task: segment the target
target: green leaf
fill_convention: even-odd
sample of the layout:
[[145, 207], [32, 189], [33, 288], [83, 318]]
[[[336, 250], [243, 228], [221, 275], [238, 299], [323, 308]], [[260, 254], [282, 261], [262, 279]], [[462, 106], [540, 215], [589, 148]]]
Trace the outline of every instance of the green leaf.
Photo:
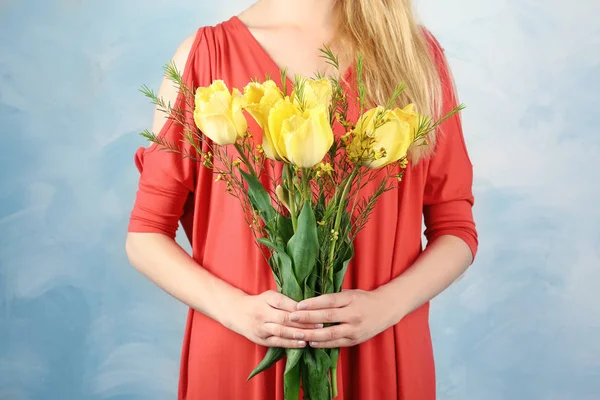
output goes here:
[[271, 256], [269, 259], [269, 265], [272, 271], [279, 292], [283, 291], [282, 290], [281, 284], [281, 280], [278, 275], [279, 269], [278, 265], [277, 265], [275, 260]]
[[341, 263], [341, 268], [334, 273], [333, 280], [334, 288], [334, 292], [340, 292], [342, 287], [344, 278], [350, 261], [351, 261], [354, 256], [354, 251], [353, 244], [347, 239], [346, 244], [343, 249], [346, 250], [342, 254], [344, 258]]
[[[308, 369], [305, 365], [307, 363], [303, 362], [301, 368], [302, 390], [303, 388], [303, 400], [311, 400], [310, 395], [310, 380], [309, 376]], [[303, 360], [305, 356], [306, 358], [306, 355], [304, 355]]]
[[286, 355], [287, 359], [286, 366], [284, 374], [286, 374], [293, 368], [297, 365], [299, 361], [302, 357], [304, 350], [305, 349], [287, 349], [286, 351]]
[[292, 266], [292, 262], [288, 254], [286, 253], [284, 248], [276, 245], [266, 238], [260, 238], [256, 241], [275, 251], [273, 252], [270, 261], [273, 262], [279, 271], [281, 279], [278, 286], [283, 294], [297, 301], [303, 300], [302, 289], [294, 274]]
[[292, 262], [289, 256], [283, 252], [275, 252], [272, 256], [279, 267], [279, 269], [281, 276], [282, 293], [292, 299], [298, 302], [303, 300], [302, 290], [292, 270]]
[[331, 365], [331, 360], [327, 352], [323, 349], [315, 349], [315, 356], [317, 363], [319, 373], [320, 372], [324, 372], [326, 377], [326, 375], [328, 370], [330, 369]]
[[304, 299], [313, 298], [316, 294], [316, 290], [317, 276], [316, 274], [312, 274], [305, 280], [304, 287]]
[[333, 279], [333, 277], [328, 277], [327, 282], [325, 288], [321, 289], [321, 293], [324, 294], [330, 294], [335, 293], [335, 289]]
[[273, 243], [267, 238], [258, 238], [257, 241], [262, 244], [266, 246], [272, 250], [276, 251], [280, 253], [285, 253], [285, 249], [282, 247], [278, 246]]
[[248, 184], [248, 195], [252, 205], [256, 210], [260, 211], [260, 215], [268, 226], [274, 219], [277, 213], [272, 204], [270, 196], [260, 181], [254, 176], [240, 169], [240, 172], [242, 176]]
[[303, 349], [286, 349], [287, 360], [284, 375], [284, 400], [297, 400], [299, 399], [301, 383], [301, 363], [299, 363], [304, 351]]
[[328, 372], [331, 365], [331, 361], [327, 352], [322, 349], [307, 349], [304, 354], [303, 360], [307, 370], [308, 385], [309, 398], [312, 400], [330, 400], [330, 386]]
[[253, 377], [269, 368], [285, 356], [285, 350], [282, 348], [269, 348], [264, 358], [263, 359], [252, 372], [247, 379], [248, 380], [252, 379]]
[[293, 262], [294, 271], [298, 281], [303, 282], [311, 273], [316, 263], [319, 250], [319, 245], [317, 231], [317, 226], [314, 214], [309, 201], [306, 201], [299, 215], [297, 229], [294, 235], [288, 243], [287, 248]]
[[288, 372], [286, 366], [286, 372], [284, 375], [284, 400], [298, 400], [300, 395], [300, 379], [301, 375], [300, 366], [296, 361], [296, 365]]
[[289, 241], [294, 233], [293, 229], [293, 225], [291, 219], [287, 217], [277, 213], [276, 225], [277, 233], [278, 237], [282, 240], [284, 247]]
[[[279, 292], [283, 292], [281, 273], [280, 265], [280, 261], [278, 257], [272, 255], [269, 259], [269, 263]], [[281, 247], [274, 244], [267, 238], [258, 238], [256, 241], [266, 246], [273, 251], [285, 254], [285, 250]]]

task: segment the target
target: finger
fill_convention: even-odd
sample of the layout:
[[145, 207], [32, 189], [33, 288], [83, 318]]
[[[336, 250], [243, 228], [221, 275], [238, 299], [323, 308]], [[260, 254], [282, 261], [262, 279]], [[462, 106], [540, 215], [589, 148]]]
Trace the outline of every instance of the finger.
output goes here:
[[295, 311], [298, 303], [292, 299], [282, 294], [275, 291], [270, 291], [266, 293], [265, 299], [267, 303], [272, 307], [280, 310], [292, 312]]
[[355, 346], [359, 344], [359, 342], [355, 340], [348, 338], [343, 338], [335, 340], [324, 342], [309, 342], [310, 347], [317, 348], [329, 348], [350, 347]]
[[301, 340], [309, 342], [327, 342], [345, 338], [350, 338], [354, 337], [352, 327], [350, 324], [342, 324], [320, 329], [309, 329], [309, 330], [294, 328], [283, 325], [272, 323], [267, 323], [263, 325], [263, 330], [260, 336], [264, 338], [275, 336], [285, 339], [290, 339]]
[[266, 339], [265, 338], [263, 345], [269, 347], [292, 348], [303, 348], [307, 346], [307, 341], [288, 339], [284, 339], [276, 336], [272, 336]]
[[315, 310], [305, 311], [296, 311], [289, 315], [289, 321], [304, 324], [319, 324], [342, 323], [353, 322], [355, 319], [347, 308], [334, 308], [332, 309]]
[[353, 297], [353, 293], [350, 291], [343, 292], [331, 294], [327, 294], [312, 298], [301, 301], [297, 305], [297, 310], [312, 310], [334, 308], [338, 308], [343, 307], [349, 305]]
[[353, 332], [352, 325], [348, 324], [340, 324], [331, 326], [321, 329], [315, 329], [306, 331], [302, 330], [298, 330], [297, 334], [294, 338], [302, 339], [308, 342], [317, 342], [321, 343], [334, 341], [339, 339], [350, 338], [354, 337]]
[[[307, 333], [310, 331], [278, 324], [272, 323], [267, 323], [263, 325], [264, 335], [261, 336], [265, 337], [276, 336], [281, 338], [288, 339], [302, 340], [306, 341]], [[324, 339], [321, 341], [325, 341]]]
[[324, 325], [322, 323], [312, 324], [304, 324], [292, 322], [289, 322], [285, 324], [285, 325], [290, 327], [299, 329], [304, 330], [318, 329], [323, 328]]
[[320, 323], [314, 324], [309, 324], [301, 323], [296, 321], [292, 321], [290, 317], [291, 313], [275, 309], [271, 309], [269, 313], [268, 312], [264, 321], [266, 323], [273, 323], [292, 327], [302, 329], [309, 329], [322, 328], [324, 324]]

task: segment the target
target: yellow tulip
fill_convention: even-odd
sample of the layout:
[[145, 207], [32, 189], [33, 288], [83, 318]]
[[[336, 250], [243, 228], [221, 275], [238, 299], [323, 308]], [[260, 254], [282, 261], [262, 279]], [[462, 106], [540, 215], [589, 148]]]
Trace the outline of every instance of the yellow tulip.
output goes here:
[[302, 168], [310, 168], [322, 161], [334, 140], [333, 132], [329, 123], [328, 109], [323, 105], [302, 111], [288, 97], [277, 103], [269, 115], [268, 124], [273, 148], [280, 159], [284, 160]]
[[398, 109], [392, 110], [396, 116], [401, 120], [405, 121], [409, 123], [412, 129], [412, 135], [413, 133], [412, 140], [414, 141], [422, 117], [415, 111], [415, 106], [411, 103], [402, 109]]
[[380, 106], [369, 110], [361, 116], [353, 132], [353, 138], [347, 149], [348, 156], [352, 161], [373, 169], [384, 167], [405, 157], [409, 148], [414, 141], [419, 119], [419, 116], [410, 105], [402, 109], [386, 110]]
[[208, 87], [201, 87], [196, 90], [195, 100], [194, 119], [197, 126], [201, 131], [215, 143], [219, 145], [225, 145], [234, 144], [238, 138], [243, 136], [247, 130], [247, 122], [243, 112], [243, 98], [240, 92], [234, 88], [231, 93], [222, 80], [216, 80]]
[[268, 117], [268, 129], [270, 133], [267, 141], [272, 148], [274, 153], [274, 159], [288, 161], [285, 142], [282, 132], [284, 123], [293, 117], [301, 115], [300, 110], [291, 102], [289, 98], [286, 98], [276, 103]]
[[321, 105], [325, 106], [326, 109], [329, 109], [332, 96], [332, 85], [330, 79], [319, 79], [315, 80], [311, 79], [300, 78], [296, 83], [296, 87], [291, 96], [295, 104], [308, 109], [315, 108]]
[[269, 114], [276, 103], [283, 98], [282, 92], [272, 80], [268, 80], [263, 83], [252, 82], [244, 88], [244, 96], [245, 108], [263, 130], [263, 140], [262, 147], [266, 156], [271, 159], [276, 160], [281, 160], [273, 148], [268, 124]]

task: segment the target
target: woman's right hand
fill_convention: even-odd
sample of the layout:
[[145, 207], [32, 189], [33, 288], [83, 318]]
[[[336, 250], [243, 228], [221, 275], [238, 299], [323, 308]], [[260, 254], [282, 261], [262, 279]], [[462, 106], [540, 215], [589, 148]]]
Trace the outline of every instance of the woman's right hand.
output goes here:
[[268, 291], [258, 295], [242, 295], [234, 304], [234, 309], [229, 311], [231, 316], [229, 325], [230, 329], [242, 335], [257, 344], [268, 347], [295, 348], [302, 348], [306, 346], [302, 330], [315, 329], [323, 326], [300, 324], [290, 321], [290, 315], [296, 310], [297, 302], [275, 291]]

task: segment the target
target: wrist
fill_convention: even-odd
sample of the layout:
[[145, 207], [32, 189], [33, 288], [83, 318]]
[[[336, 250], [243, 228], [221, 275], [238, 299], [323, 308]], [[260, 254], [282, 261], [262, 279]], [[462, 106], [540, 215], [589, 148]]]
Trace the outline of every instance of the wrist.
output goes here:
[[394, 326], [402, 320], [408, 313], [407, 301], [406, 301], [403, 290], [401, 289], [397, 278], [394, 280], [378, 288], [376, 291], [381, 298], [387, 312], [386, 319], [388, 327]]
[[223, 300], [218, 304], [220, 309], [216, 314], [216, 321], [228, 329], [237, 332], [236, 326], [240, 318], [240, 314], [242, 310], [242, 306], [246, 301], [249, 295], [239, 289], [233, 288], [232, 289]]

